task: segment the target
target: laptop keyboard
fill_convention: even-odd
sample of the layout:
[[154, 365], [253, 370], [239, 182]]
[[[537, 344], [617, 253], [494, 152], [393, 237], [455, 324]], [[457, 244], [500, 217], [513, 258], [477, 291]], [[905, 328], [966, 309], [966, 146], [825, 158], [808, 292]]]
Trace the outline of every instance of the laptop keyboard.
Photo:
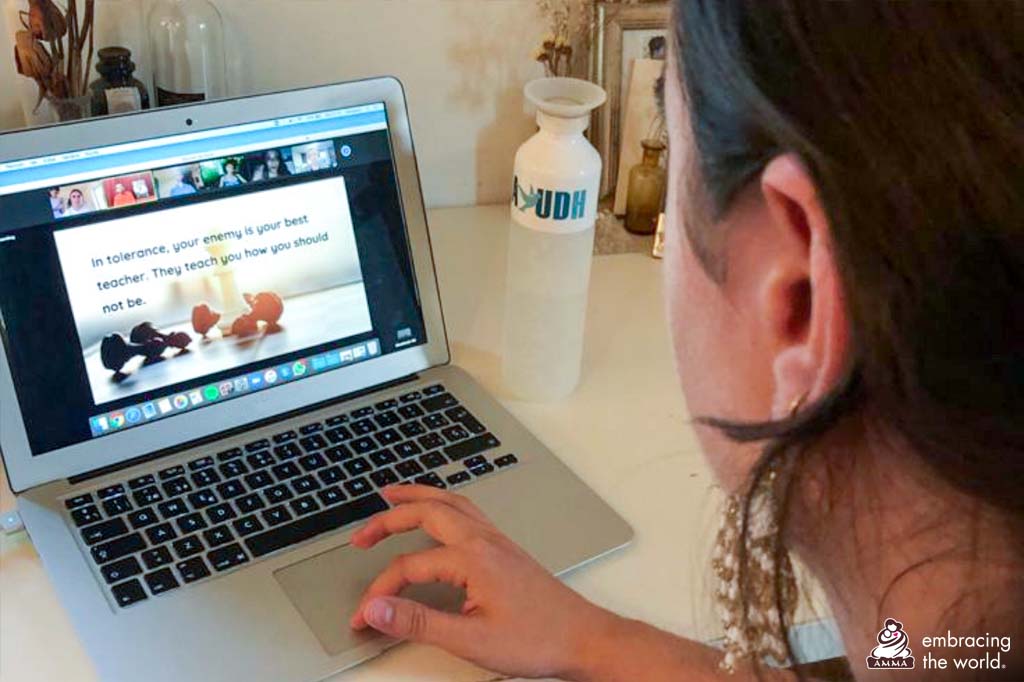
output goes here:
[[199, 456], [188, 462], [65, 499], [66, 511], [117, 604], [122, 607], [204, 580], [328, 532], [335, 531], [389, 508], [377, 490], [389, 484], [413, 482], [443, 488], [459, 486], [519, 462], [515, 454], [494, 455], [501, 442], [442, 385], [435, 385], [272, 435], [245, 445]]

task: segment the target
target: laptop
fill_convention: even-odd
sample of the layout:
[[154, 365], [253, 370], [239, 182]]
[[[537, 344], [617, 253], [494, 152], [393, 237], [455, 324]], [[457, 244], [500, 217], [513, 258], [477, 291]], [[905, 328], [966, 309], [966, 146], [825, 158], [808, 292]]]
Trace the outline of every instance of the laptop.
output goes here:
[[[632, 529], [464, 371], [451, 364], [405, 97], [397, 79], [377, 79], [144, 112], [0, 135], [0, 450], [23, 522], [102, 680], [109, 682], [184, 680], [268, 682], [318, 680], [377, 655], [396, 642], [346, 625], [365, 587], [397, 554], [428, 548], [432, 542], [420, 532], [395, 537], [366, 552], [347, 545], [352, 531], [388, 506], [378, 491], [387, 484], [427, 484], [466, 495], [547, 568], [558, 575], [629, 543]], [[460, 593], [436, 584], [410, 593], [440, 608], [458, 608]]]

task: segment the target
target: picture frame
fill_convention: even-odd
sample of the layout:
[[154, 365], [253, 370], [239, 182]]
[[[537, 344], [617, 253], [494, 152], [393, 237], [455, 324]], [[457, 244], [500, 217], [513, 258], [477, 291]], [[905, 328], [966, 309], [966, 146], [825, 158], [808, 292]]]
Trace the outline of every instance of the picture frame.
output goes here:
[[637, 4], [622, 4], [618, 2], [601, 0], [597, 4], [595, 25], [596, 33], [592, 42], [592, 80], [606, 90], [609, 100], [596, 114], [592, 125], [594, 132], [593, 138], [603, 161], [601, 192], [602, 197], [615, 192], [618, 175], [623, 119], [630, 78], [632, 60], [645, 57], [644, 51], [651, 38], [662, 35], [667, 41], [671, 17], [671, 3], [667, 0], [654, 0]]

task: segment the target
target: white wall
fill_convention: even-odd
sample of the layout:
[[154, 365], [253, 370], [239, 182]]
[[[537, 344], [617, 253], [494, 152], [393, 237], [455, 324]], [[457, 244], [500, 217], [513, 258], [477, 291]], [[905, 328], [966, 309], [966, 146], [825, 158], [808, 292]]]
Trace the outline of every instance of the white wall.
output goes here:
[[[536, 128], [522, 103], [522, 86], [527, 80], [543, 75], [540, 67], [530, 56], [545, 31], [545, 23], [537, 12], [535, 0], [213, 0], [225, 18], [234, 94], [247, 94], [387, 74], [398, 76], [406, 86], [426, 200], [430, 206], [466, 205], [504, 201], [508, 197], [514, 151]], [[0, 52], [0, 125], [8, 127], [20, 124], [18, 97], [12, 87], [14, 77], [8, 48]], [[127, 5], [134, 8], [144, 3], [132, 0]]]

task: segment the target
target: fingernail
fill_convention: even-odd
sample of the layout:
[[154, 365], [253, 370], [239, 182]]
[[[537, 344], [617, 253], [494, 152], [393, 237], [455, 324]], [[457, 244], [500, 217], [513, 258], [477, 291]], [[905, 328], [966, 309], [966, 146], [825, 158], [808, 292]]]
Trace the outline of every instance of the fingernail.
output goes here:
[[364, 612], [364, 619], [374, 627], [386, 627], [390, 626], [394, 618], [394, 609], [390, 602], [384, 599], [375, 599], [368, 604]]

